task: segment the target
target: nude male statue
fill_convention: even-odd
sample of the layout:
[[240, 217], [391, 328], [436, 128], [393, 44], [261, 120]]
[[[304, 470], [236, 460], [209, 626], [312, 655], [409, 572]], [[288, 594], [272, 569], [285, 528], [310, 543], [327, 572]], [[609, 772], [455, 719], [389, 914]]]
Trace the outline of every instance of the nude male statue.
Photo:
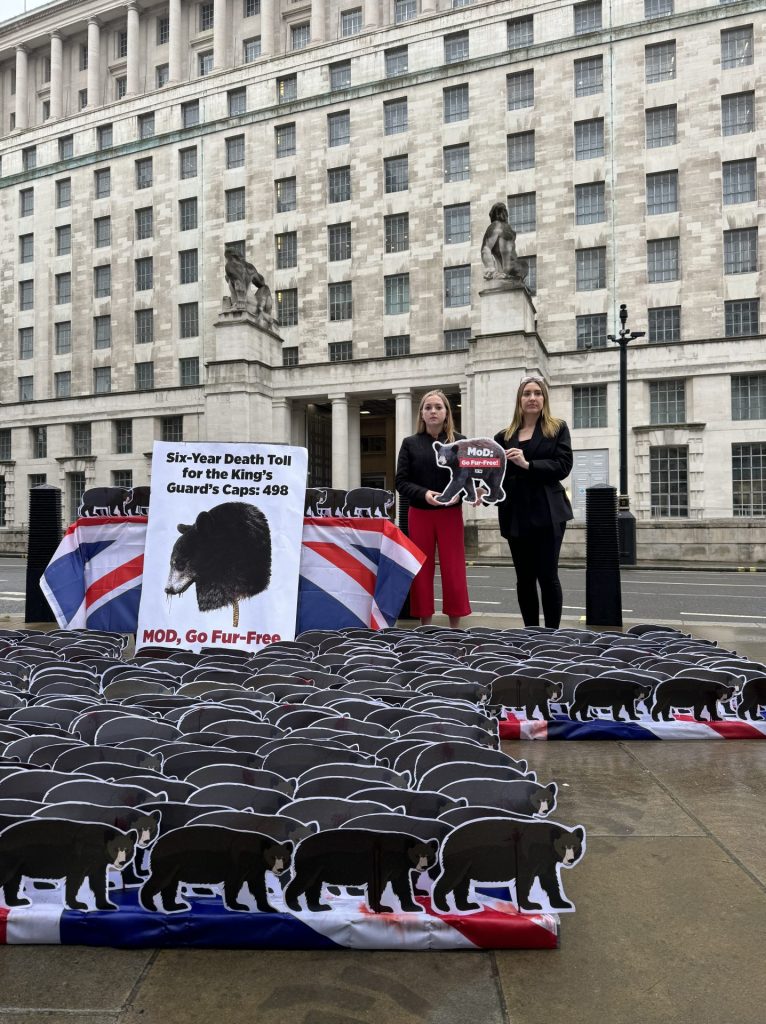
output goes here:
[[493, 205], [490, 211], [490, 225], [485, 232], [481, 248], [481, 258], [485, 267], [484, 278], [488, 280], [494, 279], [509, 280], [523, 284], [528, 272], [528, 262], [517, 257], [515, 245], [516, 233], [509, 223], [507, 206], [500, 201]]

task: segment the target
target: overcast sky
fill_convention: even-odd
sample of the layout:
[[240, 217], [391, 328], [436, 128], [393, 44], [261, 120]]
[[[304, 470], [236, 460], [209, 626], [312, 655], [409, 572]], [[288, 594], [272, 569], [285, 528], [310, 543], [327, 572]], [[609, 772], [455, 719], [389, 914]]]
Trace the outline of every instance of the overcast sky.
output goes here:
[[26, 5], [24, 0], [0, 0], [0, 21], [8, 20], [24, 12], [24, 10], [30, 11], [35, 8], [39, 7], [51, 2], [51, 0], [26, 0]]

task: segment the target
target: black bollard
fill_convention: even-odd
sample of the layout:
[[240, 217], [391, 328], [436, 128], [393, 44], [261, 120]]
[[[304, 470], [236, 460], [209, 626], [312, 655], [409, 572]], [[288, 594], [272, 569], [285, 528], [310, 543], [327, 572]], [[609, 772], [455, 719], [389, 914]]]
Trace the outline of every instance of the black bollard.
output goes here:
[[[400, 494], [397, 497], [398, 510], [397, 523], [399, 529], [408, 537], [408, 523], [409, 501]], [[410, 620], [414, 619], [410, 612], [410, 599], [408, 593], [398, 617], [401, 620]]]
[[621, 584], [619, 562], [619, 548], [616, 488], [608, 485], [598, 485], [586, 489], [586, 625], [591, 626], [622, 627]]
[[56, 621], [49, 605], [39, 586], [39, 581], [57, 548], [62, 536], [61, 522], [62, 510], [61, 490], [55, 486], [44, 484], [30, 489], [26, 584], [25, 621], [39, 623]]

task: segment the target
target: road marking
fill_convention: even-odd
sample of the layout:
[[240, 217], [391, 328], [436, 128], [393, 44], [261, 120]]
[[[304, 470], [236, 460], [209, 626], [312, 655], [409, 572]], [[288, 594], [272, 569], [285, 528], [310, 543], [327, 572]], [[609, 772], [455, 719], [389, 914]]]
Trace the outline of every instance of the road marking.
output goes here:
[[472, 605], [499, 605], [503, 602], [495, 601], [479, 601], [473, 600], [475, 601], [471, 601]]
[[26, 596], [25, 592], [3, 591], [5, 592], [0, 592], [0, 597], [5, 598], [17, 598]]
[[766, 616], [762, 616], [739, 614], [730, 614], [717, 612], [713, 613], [704, 612], [686, 611], [681, 610], [680, 615], [701, 616], [712, 618], [730, 618], [745, 619], [749, 621], [755, 620], [766, 621]]

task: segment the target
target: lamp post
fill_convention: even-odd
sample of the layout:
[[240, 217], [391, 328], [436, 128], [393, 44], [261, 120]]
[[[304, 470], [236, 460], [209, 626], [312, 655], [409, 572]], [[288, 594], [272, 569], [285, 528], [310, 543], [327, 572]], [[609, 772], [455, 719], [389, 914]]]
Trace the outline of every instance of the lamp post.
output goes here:
[[608, 335], [607, 339], [620, 345], [620, 363], [619, 374], [620, 396], [620, 483], [618, 501], [618, 526], [619, 560], [621, 565], [636, 565], [636, 520], [630, 509], [628, 489], [627, 442], [627, 346], [630, 341], [643, 337], [646, 333], [632, 331], [627, 328], [628, 309], [626, 304], [621, 304], [619, 312], [621, 327], [617, 335]]

